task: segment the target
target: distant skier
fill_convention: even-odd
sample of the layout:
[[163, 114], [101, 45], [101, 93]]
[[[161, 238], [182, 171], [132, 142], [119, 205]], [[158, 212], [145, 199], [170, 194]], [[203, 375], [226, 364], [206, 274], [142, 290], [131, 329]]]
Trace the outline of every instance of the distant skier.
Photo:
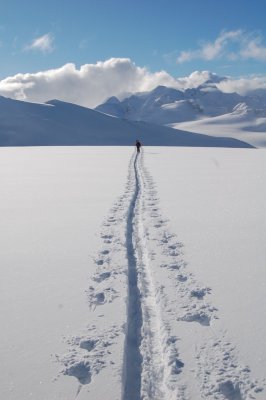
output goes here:
[[138, 140], [136, 140], [136, 143], [137, 153], [140, 153], [140, 150], [141, 146], [142, 146], [140, 141]]

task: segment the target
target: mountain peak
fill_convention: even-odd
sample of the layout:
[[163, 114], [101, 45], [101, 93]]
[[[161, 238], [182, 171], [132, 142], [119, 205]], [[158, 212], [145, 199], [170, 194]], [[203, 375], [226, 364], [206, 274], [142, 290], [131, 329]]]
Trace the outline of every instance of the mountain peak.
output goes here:
[[106, 100], [105, 104], [120, 104], [120, 102], [118, 98], [114, 96], [112, 96]]

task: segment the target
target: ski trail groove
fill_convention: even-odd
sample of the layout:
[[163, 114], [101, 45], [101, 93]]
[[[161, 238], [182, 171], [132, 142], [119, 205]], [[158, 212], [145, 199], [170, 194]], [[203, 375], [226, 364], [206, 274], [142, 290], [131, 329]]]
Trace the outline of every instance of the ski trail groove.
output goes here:
[[[143, 173], [143, 155], [137, 165], [139, 189], [139, 194], [136, 205], [135, 230], [135, 243], [139, 272], [139, 284], [142, 302], [142, 316], [143, 320], [142, 327], [142, 334], [141, 351], [143, 359], [142, 370], [141, 398], [147, 400], [165, 399], [170, 400], [175, 397], [175, 390], [170, 389], [167, 383], [168, 378], [171, 373], [171, 363], [169, 358], [168, 333], [161, 317], [161, 311], [160, 300], [158, 297], [158, 290], [155, 285], [151, 267], [151, 258], [148, 249], [149, 236], [146, 228], [147, 222], [147, 213], [145, 197], [146, 192], [145, 181], [145, 177]], [[155, 198], [154, 193], [151, 197]]]
[[123, 376], [124, 387], [123, 390], [123, 400], [140, 400], [141, 382], [141, 372], [142, 358], [140, 353], [141, 335], [142, 318], [141, 301], [141, 297], [138, 285], [137, 260], [136, 259], [134, 245], [134, 228], [133, 223], [137, 199], [139, 195], [139, 183], [136, 165], [138, 158], [138, 153], [137, 153], [133, 164], [135, 179], [135, 190], [131, 201], [129, 207], [126, 230], [126, 242], [128, 265], [128, 288], [127, 311], [127, 325], [125, 343], [124, 365]]
[[161, 318], [159, 305], [156, 296], [156, 290], [154, 286], [150, 266], [149, 251], [148, 253], [145, 227], [143, 223], [145, 219], [145, 187], [142, 174], [142, 155], [136, 154], [133, 167], [135, 182], [135, 187], [129, 207], [127, 222], [126, 241], [128, 264], [128, 290], [127, 313], [127, 328], [125, 342], [125, 347], [123, 377], [124, 386], [123, 391], [123, 400], [137, 400], [141, 399], [146, 400], [165, 399], [170, 400], [174, 393], [168, 386], [166, 382], [169, 375], [169, 361], [166, 353], [167, 341], [167, 333]]

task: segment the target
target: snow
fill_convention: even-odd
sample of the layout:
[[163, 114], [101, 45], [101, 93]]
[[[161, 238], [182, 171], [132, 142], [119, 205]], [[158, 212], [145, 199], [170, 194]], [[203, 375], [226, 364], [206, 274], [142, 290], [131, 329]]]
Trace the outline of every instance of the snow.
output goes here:
[[229, 137], [238, 139], [250, 144], [258, 148], [266, 148], [266, 109], [253, 109], [248, 107], [246, 103], [239, 103], [233, 110], [231, 113], [225, 114], [217, 117], [207, 118], [200, 120], [168, 125], [174, 128], [184, 130], [188, 132], [192, 132], [220, 137], [221, 136]]
[[54, 100], [44, 104], [31, 103], [0, 97], [0, 146], [22, 146], [91, 145], [98, 146], [119, 145], [123, 146], [135, 144], [136, 139], [140, 139], [147, 145], [188, 146], [251, 147], [247, 144], [230, 138], [218, 138], [180, 131], [151, 123], [131, 121], [112, 117], [90, 109], [72, 104]]
[[266, 98], [264, 93], [257, 95], [253, 93], [245, 96], [235, 93], [225, 93], [220, 90], [212, 80], [210, 80], [194, 88], [188, 88], [183, 91], [168, 87], [160, 86], [149, 92], [134, 94], [120, 101], [113, 97], [94, 109], [104, 113], [111, 114], [120, 118], [126, 118], [130, 120], [139, 120], [157, 123], [163, 125], [196, 120], [208, 117], [214, 117], [229, 113], [240, 103], [246, 103], [252, 110], [262, 109], [266, 110]]
[[[266, 229], [265, 182], [265, 171], [266, 155], [265, 150], [247, 151], [230, 151], [201, 149], [197, 151], [164, 149], [156, 155], [145, 154], [147, 167], [152, 171], [156, 170], [156, 182], [162, 208], [173, 231], [178, 225], [178, 235], [184, 243], [186, 259], [199, 280], [213, 289], [215, 304], [219, 310], [220, 324], [233, 335], [245, 362], [249, 364], [257, 376], [265, 379], [266, 348], [265, 344], [266, 328], [263, 316], [266, 310], [265, 295], [265, 265], [264, 244]], [[161, 170], [155, 167], [162, 164], [165, 166]], [[171, 187], [168, 182], [175, 182]]]
[[23, 148], [1, 149], [0, 164], [1, 198], [0, 202], [1, 222], [1, 277], [0, 301], [1, 349], [2, 360], [0, 369], [1, 381], [0, 398], [9, 400], [34, 398], [36, 400], [47, 398], [56, 400], [61, 399], [74, 399], [77, 387], [72, 380], [61, 375], [60, 381], [55, 380], [61, 368], [56, 361], [56, 355], [66, 353], [68, 345], [62, 339], [82, 330], [90, 321], [88, 317], [89, 309], [85, 291], [88, 290], [88, 278], [93, 270], [93, 250], [100, 246], [100, 238], [95, 234], [112, 202], [123, 189], [126, 177], [128, 160], [131, 152], [129, 148], [117, 149], [109, 152], [105, 149], [93, 148], [49, 148]]
[[2, 277], [0, 295], [1, 337], [0, 397], [8, 400], [45, 399], [129, 399], [131, 395], [136, 399], [207, 399], [240, 400], [265, 398], [266, 383], [265, 314], [265, 269], [264, 242], [266, 227], [265, 186], [266, 150], [146, 147], [137, 159], [131, 147], [36, 147], [32, 148], [1, 148], [0, 178], [3, 195], [0, 200], [2, 252], [0, 261]]
[[259, 94], [252, 92], [244, 96], [236, 93], [225, 93], [218, 89], [215, 83], [215, 79], [210, 79], [197, 87], [181, 91], [176, 89], [160, 86], [149, 92], [136, 94], [124, 99], [120, 101], [116, 98], [111, 98], [106, 102], [96, 107], [96, 110], [122, 118], [130, 120], [146, 121], [169, 127], [199, 134], [212, 135], [210, 136], [233, 138], [244, 141], [256, 147], [266, 147], [266, 98], [264, 90]]

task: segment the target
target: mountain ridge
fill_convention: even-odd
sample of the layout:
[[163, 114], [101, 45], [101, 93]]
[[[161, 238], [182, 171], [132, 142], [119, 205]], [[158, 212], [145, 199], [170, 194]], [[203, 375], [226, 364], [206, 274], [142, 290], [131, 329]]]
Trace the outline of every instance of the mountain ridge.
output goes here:
[[168, 127], [141, 121], [132, 121], [119, 118], [115, 118], [88, 108], [54, 99], [43, 104], [37, 103], [31, 103], [2, 97], [0, 99], [0, 146], [53, 146], [68, 145], [123, 146], [134, 145], [136, 139], [140, 139], [145, 145], [166, 146], [232, 147], [254, 147], [244, 142], [229, 138], [217, 138], [212, 136], [186, 132]]
[[250, 107], [254, 109], [261, 108], [266, 110], [266, 95], [262, 90], [261, 94], [254, 93], [244, 96], [234, 92], [230, 93], [226, 93], [220, 90], [216, 84], [220, 82], [223, 78], [214, 77], [216, 78], [208, 79], [197, 87], [182, 90], [164, 86], [159, 86], [149, 92], [139, 93], [133, 94], [121, 100], [114, 96], [110, 98], [105, 102], [95, 107], [95, 110], [121, 118], [140, 121], [153, 122], [161, 125], [165, 125], [183, 122], [199, 120], [199, 119], [213, 117], [233, 112], [234, 107], [241, 103], [245, 103]]

